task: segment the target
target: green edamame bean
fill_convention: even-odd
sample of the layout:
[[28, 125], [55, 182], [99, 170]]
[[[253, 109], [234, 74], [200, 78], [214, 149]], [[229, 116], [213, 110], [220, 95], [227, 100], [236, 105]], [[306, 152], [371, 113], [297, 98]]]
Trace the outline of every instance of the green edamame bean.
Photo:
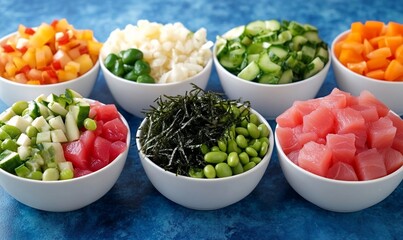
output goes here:
[[268, 137], [262, 137], [258, 139], [260, 140], [259, 141], [263, 142], [261, 143], [266, 142], [269, 146], [270, 143]]
[[238, 135], [236, 138], [236, 142], [239, 147], [244, 149], [245, 148], [248, 146], [248, 142], [244, 136], [245, 135]]
[[260, 163], [262, 159], [259, 157], [252, 157], [251, 160], [251, 162], [254, 162], [256, 164]]
[[36, 137], [36, 136], [38, 132], [37, 128], [31, 125], [32, 126], [29, 126], [27, 127], [25, 132], [28, 137], [33, 138], [31, 137]]
[[257, 157], [258, 155], [257, 151], [252, 147], [251, 148], [250, 146], [245, 149], [245, 150], [247, 154], [251, 157]]
[[246, 165], [250, 161], [249, 156], [246, 152], [243, 152], [238, 155], [238, 156], [242, 165]]
[[121, 55], [123, 63], [131, 65], [134, 65], [137, 60], [139, 60], [143, 59], [143, 54], [140, 50], [133, 48], [128, 49], [123, 51], [121, 51]]
[[203, 155], [207, 154], [210, 150], [208, 146], [205, 144], [201, 144], [200, 148]]
[[124, 78], [128, 80], [135, 81], [137, 81], [138, 77], [139, 77], [134, 71], [133, 69], [132, 71], [130, 71], [124, 75]]
[[134, 69], [135, 73], [139, 75], [148, 74], [151, 72], [151, 69], [148, 63], [142, 60], [137, 60], [134, 65]]
[[231, 154], [230, 152], [227, 158], [227, 164], [231, 167], [235, 167], [239, 164], [240, 160], [238, 155], [239, 154], [235, 152], [231, 152]]
[[4, 150], [7, 150], [5, 149], [15, 152], [17, 152], [18, 146], [15, 141], [11, 140], [13, 139], [7, 138], [9, 139], [5, 139], [1, 144], [1, 148]]
[[255, 139], [259, 138], [260, 134], [260, 131], [259, 131], [257, 126], [253, 123], [251, 122], [247, 124], [247, 129], [249, 133], [249, 136]]
[[206, 165], [203, 170], [204, 176], [207, 178], [212, 179], [210, 178], [215, 178], [216, 176], [216, 171], [214, 167], [215, 166], [208, 164], [210, 165]]
[[264, 137], [268, 137], [270, 132], [268, 127], [264, 124], [263, 123], [258, 125], [258, 129], [260, 133], [260, 138]]
[[245, 117], [241, 122], [241, 127], [247, 128], [247, 126], [249, 122]]
[[204, 176], [203, 170], [198, 168], [190, 168], [189, 171], [189, 176], [195, 178], [203, 178]]
[[226, 160], [227, 158], [227, 153], [219, 151], [220, 152], [210, 152], [204, 155], [204, 160], [209, 163], [216, 163], [214, 164], [220, 163]]
[[260, 157], [264, 157], [266, 154], [268, 150], [269, 145], [265, 142], [262, 142], [261, 149], [260, 147], [259, 155]]
[[238, 164], [237, 166], [231, 168], [232, 170], [233, 175], [236, 175], [244, 172], [244, 170], [242, 164]]
[[42, 179], [44, 181], [54, 181], [59, 179], [59, 171], [55, 168], [48, 168], [43, 172]]
[[218, 146], [214, 146], [211, 148], [211, 152], [221, 152], [220, 148]]
[[226, 152], [227, 150], [227, 145], [225, 141], [221, 140], [218, 141], [218, 145], [219, 149], [223, 152]]
[[104, 64], [107, 69], [112, 72], [112, 71], [114, 68], [116, 62], [119, 58], [116, 54], [112, 53], [110, 54], [109, 54], [106, 58], [104, 62]]
[[18, 128], [14, 126], [10, 125], [4, 125], [0, 127], [12, 138], [15, 138], [19, 136], [21, 134], [21, 130]]
[[239, 108], [237, 106], [233, 105], [231, 107], [232, 112], [235, 118], [236, 117], [237, 118], [241, 113]]
[[232, 170], [230, 166], [226, 163], [220, 162], [222, 163], [218, 163], [215, 167], [217, 177], [222, 178], [232, 176]]
[[14, 112], [16, 114], [21, 116], [24, 110], [28, 108], [28, 102], [26, 101], [18, 101], [14, 103], [11, 108]]
[[257, 127], [260, 123], [258, 116], [256, 114], [252, 113], [252, 115], [251, 113], [249, 117], [250, 119], [250, 123], [252, 123], [256, 125]]
[[246, 137], [249, 137], [249, 133], [247, 129], [243, 127], [236, 127], [235, 131], [236, 131], [237, 134], [242, 135]]
[[242, 107], [239, 107], [241, 114], [241, 116], [245, 117], [245, 116], [249, 115], [249, 111], [250, 112], [248, 108], [244, 106], [240, 106]]
[[115, 63], [111, 71], [114, 75], [121, 77], [123, 77], [124, 73], [125, 73], [124, 70], [123, 63], [121, 59], [117, 59], [115, 62]]
[[228, 141], [227, 152], [228, 153], [232, 152], [236, 152], [239, 153], [243, 151], [238, 147], [238, 146], [235, 140], [231, 139]]
[[251, 169], [256, 166], [256, 163], [252, 161], [250, 162], [245, 165], [244, 164], [244, 168], [243, 166], [245, 172]]
[[262, 143], [257, 139], [255, 139], [251, 141], [249, 145], [250, 146], [256, 150], [258, 152], [260, 151]]

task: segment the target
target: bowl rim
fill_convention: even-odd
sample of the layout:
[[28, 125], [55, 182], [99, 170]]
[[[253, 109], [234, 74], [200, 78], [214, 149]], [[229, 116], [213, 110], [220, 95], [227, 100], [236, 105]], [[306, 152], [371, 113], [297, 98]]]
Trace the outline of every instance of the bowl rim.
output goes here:
[[[81, 80], [94, 72], [99, 70], [99, 61], [97, 58], [97, 60], [91, 69], [82, 75], [74, 79], [62, 82], [50, 84], [37, 85], [31, 84], [21, 83], [10, 80], [1, 76], [0, 77], [0, 81], [1, 81], [17, 86], [23, 86], [27, 88], [38, 89], [44, 89], [49, 88], [49, 89], [56, 86], [58, 87], [60, 86], [72, 84], [76, 82]], [[18, 34], [18, 32], [14, 32], [7, 35], [0, 39], [0, 44], [6, 41], [11, 37]]]
[[231, 181], [238, 178], [243, 178], [253, 174], [254, 172], [259, 171], [259, 168], [264, 167], [264, 165], [268, 166], [271, 160], [272, 154], [274, 150], [274, 133], [270, 125], [265, 118], [252, 108], [250, 108], [252, 112], [258, 115], [260, 121], [268, 126], [270, 132], [269, 139], [270, 145], [267, 153], [262, 159], [262, 161], [253, 168], [247, 171], [240, 174], [229, 176], [230, 177], [218, 178], [218, 177], [210, 179], [206, 178], [195, 178], [187, 176], [179, 175], [164, 169], [156, 164], [143, 153], [140, 149], [141, 148], [140, 137], [142, 131], [141, 128], [145, 123], [148, 119], [147, 117], [143, 119], [138, 128], [136, 134], [136, 143], [138, 154], [142, 156], [140, 156], [140, 160], [143, 161], [143, 158], [147, 162], [154, 168], [163, 174], [168, 174], [167, 177], [176, 177], [179, 179], [183, 179], [187, 181], [196, 182], [204, 182], [210, 184], [217, 182], [222, 182]]
[[[91, 178], [97, 175], [101, 174], [109, 168], [110, 166], [118, 164], [116, 160], [129, 151], [131, 138], [131, 133], [129, 125], [127, 121], [121, 113], [119, 111], [120, 118], [128, 130], [126, 141], [127, 145], [127, 148], [121, 153], [111, 162], [109, 164], [102, 168], [85, 175], [75, 178], [63, 180], [51, 181], [36, 180], [22, 177], [16, 175], [8, 172], [2, 169], [0, 169], [0, 174], [3, 174], [15, 180], [29, 183], [38, 184], [57, 185], [73, 183], [82, 179]], [[85, 98], [88, 102], [93, 102], [97, 101], [97, 100]], [[121, 160], [126, 161], [126, 158]]]
[[[104, 75], [106, 74], [111, 76], [115, 80], [133, 85], [144, 86], [152, 88], [156, 88], [160, 86], [173, 86], [186, 83], [192, 82], [208, 71], [211, 70], [213, 62], [213, 57], [211, 56], [206, 63], [202, 70], [195, 75], [191, 76], [191, 77], [181, 81], [165, 83], [152, 83], [154, 84], [146, 83], [140, 83], [128, 80], [121, 77], [115, 75], [108, 70], [104, 64], [104, 60], [100, 53], [98, 58], [98, 62], [100, 62], [100, 64], [102, 71]], [[212, 51], [210, 50], [210, 51], [212, 55]]]
[[218, 39], [214, 42], [213, 51], [213, 58], [217, 71], [220, 70], [234, 77], [237, 81], [244, 82], [246, 83], [244, 84], [249, 84], [265, 88], [283, 88], [289, 86], [297, 86], [303, 84], [308, 81], [313, 81], [316, 79], [317, 75], [323, 71], [327, 71], [330, 67], [332, 60], [331, 55], [330, 57], [331, 51], [330, 47], [329, 46], [327, 50], [329, 55], [328, 60], [328, 61], [320, 71], [312, 76], [308, 78], [295, 82], [283, 84], [267, 84], [250, 81], [242, 79], [235, 75], [230, 72], [222, 66], [217, 57], [216, 51], [217, 47], [217, 43]]
[[366, 76], [357, 73], [349, 69], [341, 63], [335, 54], [335, 46], [337, 43], [345, 38], [347, 34], [351, 32], [351, 30], [345, 30], [337, 35], [333, 40], [331, 44], [331, 52], [330, 50], [331, 57], [333, 61], [333, 64], [340, 66], [341, 69], [346, 70], [347, 70], [348, 73], [353, 75], [355, 79], [356, 78], [360, 78], [365, 81], [376, 82], [387, 85], [402, 85], [403, 81], [390, 81], [378, 79], [370, 78]]
[[[278, 142], [277, 129], [280, 127], [277, 123], [275, 130], [275, 136], [276, 146], [279, 157], [279, 161], [283, 161], [294, 169], [301, 174], [306, 176], [310, 178], [314, 178], [316, 180], [323, 181], [332, 184], [358, 186], [367, 185], [386, 181], [390, 179], [395, 177], [396, 175], [403, 174], [403, 166], [391, 173], [379, 178], [368, 180], [360, 181], [362, 180], [354, 181], [340, 180], [328, 178], [312, 173], [306, 170], [292, 162], [284, 152], [279, 141]], [[284, 161], [280, 159], [285, 159], [285, 161]]]

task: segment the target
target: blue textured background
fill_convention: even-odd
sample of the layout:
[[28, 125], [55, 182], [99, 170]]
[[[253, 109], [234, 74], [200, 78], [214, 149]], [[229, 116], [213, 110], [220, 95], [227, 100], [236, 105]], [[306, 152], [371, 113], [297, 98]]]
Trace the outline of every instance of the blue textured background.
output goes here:
[[[133, 141], [124, 171], [111, 191], [95, 203], [76, 211], [64, 213], [54, 213], [35, 210], [16, 201], [0, 187], [0, 239], [186, 239], [398, 239], [403, 239], [403, 191], [402, 184], [386, 199], [373, 207], [354, 213], [336, 213], [323, 210], [308, 202], [298, 195], [287, 183], [281, 171], [275, 151], [265, 175], [255, 190], [247, 197], [238, 203], [223, 209], [212, 211], [197, 211], [184, 208], [164, 198], [149, 182], [139, 161]], [[162, 23], [181, 22], [192, 31], [204, 26], [208, 31], [208, 39], [214, 41], [216, 35], [221, 34], [233, 27], [258, 19], [281, 19], [294, 20], [315, 25], [319, 28], [321, 37], [328, 43], [342, 31], [347, 30], [353, 21], [377, 20], [403, 22], [403, 1], [345, 1], [339, 0], [253, 1], [247, 2], [238, 0], [226, 1], [193, 0], [177, 1], [170, 0], [124, 1], [94, 0], [84, 1], [74, 0], [64, 1], [18, 1], [0, 0], [0, 37], [15, 31], [20, 23], [34, 28], [44, 21], [49, 23], [54, 19], [65, 18], [77, 28], [92, 29], [98, 40], [105, 41], [113, 29], [125, 27], [129, 23], [135, 24], [139, 18]], [[101, 73], [90, 97], [106, 103], [115, 103]], [[331, 69], [326, 80], [317, 96], [327, 95], [335, 85], [333, 73]], [[208, 85], [209, 90], [223, 92], [214, 69]], [[132, 132], [136, 131], [141, 120], [122, 111], [130, 125]], [[0, 112], [7, 107], [0, 101]]]

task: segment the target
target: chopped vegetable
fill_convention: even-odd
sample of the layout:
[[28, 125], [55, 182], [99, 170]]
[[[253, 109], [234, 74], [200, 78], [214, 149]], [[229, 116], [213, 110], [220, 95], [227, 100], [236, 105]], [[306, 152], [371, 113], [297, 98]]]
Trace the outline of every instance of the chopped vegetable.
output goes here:
[[217, 37], [216, 51], [218, 60], [222, 66], [235, 75], [246, 80], [269, 84], [284, 84], [299, 81], [311, 77], [320, 71], [326, 64], [329, 60], [327, 44], [319, 38], [318, 31], [315, 27], [308, 24], [304, 25], [294, 21], [285, 21], [269, 20], [263, 21], [259, 20], [250, 23], [245, 26], [236, 27], [222, 36]]
[[0, 45], [0, 76], [19, 83], [40, 85], [38, 84], [52, 84], [66, 81], [74, 79], [88, 72], [96, 63], [102, 44], [96, 41], [91, 30], [78, 30], [68, 23], [66, 19], [60, 19], [52, 22], [51, 24], [43, 23], [37, 28], [31, 28], [21, 25], [19, 27], [17, 33]]
[[155, 80], [149, 75], [151, 71], [150, 65], [145, 61], [143, 59], [143, 52], [135, 48], [131, 48], [124, 50], [120, 51], [118, 55], [111, 53], [105, 58], [104, 62], [107, 69], [113, 74], [117, 76], [128, 80], [137, 82], [142, 83], [155, 83]]
[[97, 102], [89, 103], [73, 90], [67, 88], [65, 93], [58, 96], [54, 94], [47, 96], [41, 95], [31, 102], [18, 101], [0, 115], [0, 168], [21, 177], [38, 180], [51, 181], [69, 179], [93, 172], [107, 165], [126, 149], [127, 128], [120, 119], [120, 115], [114, 105], [103, 105]]
[[350, 32], [340, 41], [336, 43], [333, 50], [341, 63], [351, 70], [361, 75], [380, 80], [397, 81], [403, 81], [403, 24], [391, 22], [387, 24], [377, 21], [368, 21], [364, 23], [360, 22], [355, 22], [351, 24]]

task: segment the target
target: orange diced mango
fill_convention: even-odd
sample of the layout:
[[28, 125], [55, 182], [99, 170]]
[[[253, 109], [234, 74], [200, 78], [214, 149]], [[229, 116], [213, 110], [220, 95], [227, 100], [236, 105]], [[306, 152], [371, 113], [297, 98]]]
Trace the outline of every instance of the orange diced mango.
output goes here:
[[384, 70], [379, 69], [377, 70], [371, 71], [366, 73], [365, 76], [369, 77], [370, 78], [381, 80], [385, 79], [384, 78], [384, 74], [385, 74]]
[[340, 53], [339, 59], [342, 64], [346, 66], [348, 62], [349, 63], [355, 63], [360, 62], [364, 60], [362, 56], [354, 51], [349, 49], [342, 49]]
[[84, 54], [73, 60], [78, 63], [80, 67], [79, 72], [80, 75], [82, 75], [90, 70], [94, 65], [92, 61], [92, 60], [88, 54]]
[[377, 58], [387, 58], [391, 56], [392, 56], [392, 54], [391, 49], [387, 47], [382, 47], [384, 48], [379, 48], [374, 50], [366, 55], [366, 57], [370, 59]]
[[367, 65], [365, 61], [360, 61], [362, 62], [352, 63], [347, 63], [347, 67], [351, 70], [361, 75], [362, 75], [366, 72], [367, 72], [368, 68], [367, 70]]
[[369, 59], [367, 62], [367, 66], [369, 71], [380, 69], [386, 69], [390, 62], [391, 61], [385, 58], [372, 58], [374, 59]]

